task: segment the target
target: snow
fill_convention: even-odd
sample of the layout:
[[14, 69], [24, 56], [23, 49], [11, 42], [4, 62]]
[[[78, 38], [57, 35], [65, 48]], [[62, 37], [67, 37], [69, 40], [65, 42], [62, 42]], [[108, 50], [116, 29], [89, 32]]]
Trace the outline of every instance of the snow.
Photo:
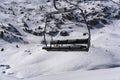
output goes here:
[[27, 80], [34, 80], [38, 79], [45, 80], [81, 80], [79, 79], [86, 80], [91, 80], [89, 79], [93, 80], [97, 80], [95, 79], [100, 80], [119, 80], [120, 78], [119, 73], [120, 69], [119, 71], [120, 68], [116, 68], [114, 69], [110, 69], [100, 70], [86, 71], [78, 71], [65, 73], [53, 75], [44, 75], [42, 76], [29, 79]]
[[[8, 64], [12, 67], [10, 69], [6, 70], [6, 74], [11, 75], [17, 78], [22, 78], [26, 80], [34, 80], [38, 79], [45, 80], [50, 79], [48, 80], [57, 79], [62, 79], [67, 80], [65, 79], [74, 80], [72, 79], [79, 80], [79, 79], [86, 80], [91, 79], [93, 80], [98, 79], [107, 80], [105, 79], [112, 80], [118, 80], [120, 79], [119, 74], [119, 68], [113, 68], [118, 66], [120, 66], [120, 58], [119, 60], [120, 54], [119, 56], [120, 48], [119, 50], [120, 46], [120, 36], [119, 29], [120, 31], [120, 26], [116, 26], [114, 25], [119, 24], [119, 20], [117, 20], [111, 25], [105, 25], [107, 26], [101, 29], [97, 32], [92, 31], [93, 36], [92, 37], [92, 46], [89, 52], [48, 52], [44, 50], [42, 50], [40, 45], [33, 44], [25, 45], [20, 45], [20, 48], [16, 49], [18, 50], [13, 50], [16, 47], [12, 45], [11, 47], [6, 47], [4, 54], [10, 54], [8, 60], [4, 61], [7, 62], [4, 64]], [[100, 69], [101, 70], [96, 70], [96, 69]], [[14, 51], [12, 52], [11, 50], [12, 50]], [[10, 52], [12, 53], [8, 53], [9, 52]]]
[[[120, 20], [114, 20], [113, 22], [109, 24], [102, 28], [98, 29], [96, 28], [91, 30], [92, 35], [91, 42], [91, 47], [89, 52], [57, 52], [59, 51], [54, 52], [50, 52], [43, 50], [42, 51], [42, 46], [43, 46], [40, 41], [42, 41], [43, 37], [39, 36], [35, 36], [31, 34], [25, 33], [22, 29], [17, 26], [15, 26], [23, 35], [24, 40], [29, 41], [29, 44], [23, 44], [15, 42], [13, 43], [9, 43], [1, 39], [0, 40], [0, 50], [4, 47], [4, 51], [0, 51], [0, 64], [1, 65], [9, 65], [10, 67], [11, 68], [7, 69], [6, 70], [7, 66], [2, 67], [0, 65], [0, 80], [81, 80], [108, 80], [120, 80], [120, 32], [119, 34], [120, 28]], [[73, 38], [74, 35], [78, 36], [77, 32], [73, 32], [69, 38]], [[3, 14], [3, 18], [9, 17], [4, 15]], [[33, 28], [33, 25], [31, 25], [31, 28]], [[30, 4], [30, 6], [34, 6], [32, 5]], [[74, 29], [77, 30], [78, 28]], [[34, 0], [37, 1], [39, 0]]]

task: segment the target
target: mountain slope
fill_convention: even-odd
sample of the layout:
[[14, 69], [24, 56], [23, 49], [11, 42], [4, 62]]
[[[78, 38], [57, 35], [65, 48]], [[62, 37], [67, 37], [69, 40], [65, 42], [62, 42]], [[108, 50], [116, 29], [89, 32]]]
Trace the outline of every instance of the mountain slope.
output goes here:
[[[119, 11], [118, 9], [119, 7], [111, 2], [106, 3], [102, 2], [97, 2], [96, 4], [81, 4], [79, 5], [83, 6], [83, 10], [85, 8], [87, 11], [86, 15], [88, 16], [87, 19], [89, 23], [92, 27], [91, 32], [92, 37], [91, 40], [91, 47], [89, 52], [49, 52], [41, 49], [44, 45], [40, 43], [43, 39], [43, 35], [41, 33], [43, 32], [44, 24], [44, 15], [47, 11], [51, 11], [48, 9], [54, 10], [53, 7], [50, 2], [49, 2], [45, 4], [35, 5], [37, 3], [15, 2], [17, 3], [13, 2], [11, 3], [1, 3], [0, 5], [3, 7], [0, 7], [1, 12], [0, 12], [3, 16], [0, 20], [1, 21], [0, 28], [0, 32], [4, 34], [4, 37], [1, 36], [0, 39], [0, 80], [33, 80], [39, 79], [42, 80], [53, 80], [60, 79], [67, 80], [65, 79], [74, 80], [81, 80], [79, 79], [86, 80], [90, 79], [93, 80], [99, 79], [106, 80], [118, 80], [120, 79], [119, 75], [120, 65], [120, 53], [119, 55], [120, 49], [120, 32], [119, 34], [120, 28], [120, 24]], [[67, 37], [72, 38], [74, 38], [69, 36], [79, 35], [77, 34], [72, 34], [72, 33]], [[73, 30], [74, 31], [80, 28], [74, 27]], [[88, 8], [93, 8], [97, 9], [95, 11], [90, 9]], [[63, 30], [58, 28], [59, 32]], [[66, 30], [70, 30], [67, 27]], [[8, 39], [7, 36], [11, 38]], [[92, 23], [95, 21], [95, 24]], [[101, 5], [97, 5], [99, 4], [101, 3]], [[60, 36], [58, 35], [58, 37], [62, 37]], [[89, 6], [84, 6], [87, 5]], [[44, 7], [39, 7], [42, 6]]]

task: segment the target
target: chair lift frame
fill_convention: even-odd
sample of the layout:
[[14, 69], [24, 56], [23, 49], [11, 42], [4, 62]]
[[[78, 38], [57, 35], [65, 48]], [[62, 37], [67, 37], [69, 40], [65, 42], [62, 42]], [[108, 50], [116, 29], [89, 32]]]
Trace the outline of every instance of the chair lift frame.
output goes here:
[[[44, 31], [44, 41], [46, 46], [41, 49], [44, 49], [48, 51], [89, 51], [90, 46], [91, 42], [90, 44], [91, 37], [90, 28], [87, 23], [83, 10], [76, 5], [72, 3], [67, 0], [65, 0], [66, 2], [70, 4], [75, 6], [75, 8], [71, 9], [61, 8], [63, 9], [58, 8], [56, 5], [56, 0], [53, 0], [54, 6], [55, 9], [59, 11], [56, 11], [46, 14], [46, 17]], [[47, 29], [49, 15], [53, 14], [57, 14], [69, 12], [76, 10], [79, 9], [81, 12], [81, 14], [87, 27], [88, 31], [88, 38], [87, 39], [83, 39], [69, 40], [60, 40], [62, 41], [58, 40], [54, 41], [53, 40], [50, 42], [50, 46], [47, 45], [46, 34], [46, 27]], [[87, 43], [87, 47], [83, 46], [75, 47], [77, 46], [61, 46], [63, 47], [58, 46], [52, 47], [52, 44], [74, 44], [75, 43], [81, 43], [82, 44]]]

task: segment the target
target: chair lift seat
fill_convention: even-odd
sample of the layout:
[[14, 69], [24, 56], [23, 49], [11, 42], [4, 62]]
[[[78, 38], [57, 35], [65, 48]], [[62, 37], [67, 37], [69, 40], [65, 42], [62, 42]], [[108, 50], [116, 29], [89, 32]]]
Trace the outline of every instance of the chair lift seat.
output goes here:
[[[87, 44], [88, 43], [88, 39], [75, 39], [73, 40], [55, 40], [50, 42], [50, 46], [43, 47], [43, 49], [46, 49], [48, 51], [88, 51], [88, 47], [84, 45], [76, 45], [72, 46], [74, 45], [70, 46], [59, 46], [58, 45], [62, 44], [60, 45], [65, 44]], [[55, 44], [58, 46], [52, 46], [52, 45], [56, 45]]]
[[87, 46], [81, 46], [83, 45], [79, 46], [50, 46], [44, 47], [42, 48], [48, 51], [88, 51], [88, 50]]
[[53, 44], [87, 44], [88, 43], [88, 39], [75, 39], [71, 40], [54, 40], [50, 42], [51, 46]]
[[[70, 9], [65, 9], [67, 8], [61, 9], [62, 8], [57, 8], [56, 4], [56, 0], [52, 0], [54, 1], [53, 4], [54, 2], [54, 7], [57, 11], [52, 12], [48, 14], [47, 13], [45, 26], [44, 29], [44, 38], [45, 44], [46, 46], [41, 49], [44, 49], [48, 51], [88, 51], [90, 46], [90, 41], [91, 37], [90, 33], [90, 29], [87, 23], [83, 10], [80, 8], [76, 7], [76, 5], [75, 5], [71, 3], [66, 0], [68, 3], [74, 5], [75, 7], [76, 8]], [[47, 46], [46, 35], [46, 28], [48, 27], [48, 23], [49, 23], [47, 20], [50, 18], [49, 15], [56, 14], [60, 14], [72, 12], [72, 11], [76, 10], [79, 9], [80, 10], [82, 14], [80, 14], [84, 17], [83, 18], [88, 30], [88, 35], [90, 36], [86, 39], [77, 39], [67, 40], [69, 39], [65, 40], [53, 40], [53, 38], [51, 38], [50, 45], [51, 46]], [[86, 35], [85, 33], [84, 35]]]

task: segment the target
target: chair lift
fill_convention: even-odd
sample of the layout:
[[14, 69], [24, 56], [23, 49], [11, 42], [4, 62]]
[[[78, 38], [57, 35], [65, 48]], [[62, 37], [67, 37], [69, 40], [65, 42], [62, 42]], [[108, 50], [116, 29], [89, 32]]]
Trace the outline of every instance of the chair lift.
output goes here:
[[[68, 9], [64, 8], [60, 9], [56, 6], [56, 0], [52, 0], [54, 1], [53, 4], [54, 2], [54, 7], [57, 11], [52, 12], [47, 14], [46, 17], [46, 21], [44, 29], [44, 40], [45, 46], [41, 49], [44, 49], [48, 51], [89, 51], [90, 45], [91, 34], [90, 33], [90, 29], [88, 25], [82, 9], [81, 9], [74, 4], [66, 0], [64, 0], [70, 4], [75, 6], [76, 7], [72, 9]], [[88, 33], [87, 31], [88, 37], [86, 38], [80, 39], [76, 38], [78, 39], [70, 39], [58, 40], [60, 39], [56, 40], [53, 40], [53, 38], [51, 35], [51, 41], [50, 39], [49, 46], [46, 39], [46, 36], [47, 38], [46, 33], [47, 35], [46, 30], [49, 25], [48, 26], [49, 21], [49, 17], [52, 15], [57, 14], [61, 14], [68, 13], [74, 11], [75, 10], [80, 10], [81, 12], [81, 14], [83, 18], [85, 24], [87, 28]], [[73, 45], [75, 44], [80, 44], [78, 45]]]

